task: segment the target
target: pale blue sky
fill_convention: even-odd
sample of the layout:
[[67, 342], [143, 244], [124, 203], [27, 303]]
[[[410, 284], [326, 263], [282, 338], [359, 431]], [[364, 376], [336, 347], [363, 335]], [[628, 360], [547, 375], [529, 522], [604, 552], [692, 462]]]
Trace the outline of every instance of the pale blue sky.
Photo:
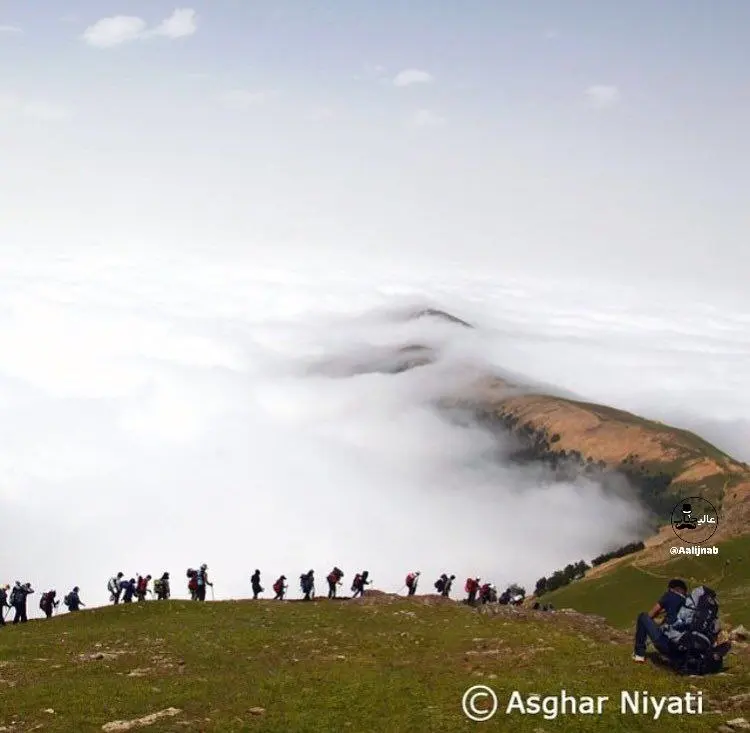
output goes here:
[[[139, 16], [147, 28], [155, 27], [176, 9], [170, 2], [5, 3], [0, 6], [0, 102], [0, 140], [10, 152], [0, 173], [0, 233], [18, 241], [38, 242], [50, 235], [109, 242], [147, 239], [164, 243], [317, 251], [322, 257], [373, 252], [436, 256], [497, 267], [567, 269], [643, 275], [644, 268], [742, 290], [750, 259], [746, 245], [750, 221], [750, 55], [750, 5], [744, 2], [514, 3], [490, 2], [194, 2], [194, 31], [178, 37], [155, 36], [104, 48], [85, 44], [81, 34], [104, 17]], [[430, 74], [431, 82], [395, 86], [395, 75], [411, 68]]]

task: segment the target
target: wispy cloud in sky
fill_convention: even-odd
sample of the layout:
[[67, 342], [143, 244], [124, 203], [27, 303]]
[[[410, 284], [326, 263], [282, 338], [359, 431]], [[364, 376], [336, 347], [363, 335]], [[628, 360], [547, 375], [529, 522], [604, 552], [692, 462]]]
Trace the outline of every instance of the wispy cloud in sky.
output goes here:
[[19, 26], [7, 24], [0, 24], [0, 34], [22, 34], [22, 28]]
[[156, 27], [149, 29], [146, 21], [138, 16], [127, 16], [121, 15], [103, 18], [86, 28], [82, 37], [85, 42], [92, 46], [99, 48], [110, 48], [155, 36], [161, 36], [172, 39], [176, 39], [193, 35], [197, 30], [197, 13], [192, 9], [175, 9], [171, 15], [159, 23]]
[[596, 84], [588, 87], [585, 92], [586, 97], [589, 103], [594, 107], [602, 109], [616, 106], [621, 100], [621, 93], [617, 86], [610, 85]]
[[434, 82], [434, 77], [429, 73], [425, 71], [417, 69], [407, 69], [398, 73], [393, 80], [394, 86], [401, 87], [405, 87], [417, 84], [424, 84]]

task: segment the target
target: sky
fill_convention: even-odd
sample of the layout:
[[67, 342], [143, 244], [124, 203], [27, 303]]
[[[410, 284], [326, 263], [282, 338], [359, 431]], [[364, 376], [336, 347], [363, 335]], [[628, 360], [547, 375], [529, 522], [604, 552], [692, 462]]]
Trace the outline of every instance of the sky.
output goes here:
[[[732, 1], [710, 8], [703, 3], [380, 3], [215, 1], [179, 7], [164, 2], [18, 2], [0, 1], [0, 390], [0, 508], [10, 531], [0, 550], [0, 575], [45, 586], [79, 584], [91, 602], [105, 602], [109, 574], [169, 569], [178, 584], [186, 566], [208, 562], [219, 598], [245, 594], [252, 569], [296, 577], [312, 563], [321, 576], [336, 563], [351, 575], [361, 563], [384, 588], [397, 589], [408, 569], [489, 576], [496, 582], [525, 581], [634, 535], [643, 519], [633, 504], [585, 483], [551, 488], [543, 475], [487, 460], [487, 436], [448, 424], [431, 408], [434, 398], [465, 383], [468, 369], [509, 369], [596, 400], [696, 429], [738, 457], [750, 461], [750, 298], [747, 294], [750, 169], [749, 5]], [[311, 359], [357, 359], [372, 346], [398, 346], [410, 339], [437, 339], [445, 356], [429, 371], [332, 379], [310, 370]], [[408, 328], [388, 315], [406, 302], [445, 308], [479, 324], [476, 333], [424, 323]], [[606, 512], [618, 518], [618, 529], [594, 521]], [[574, 519], [559, 531], [559, 511]]]

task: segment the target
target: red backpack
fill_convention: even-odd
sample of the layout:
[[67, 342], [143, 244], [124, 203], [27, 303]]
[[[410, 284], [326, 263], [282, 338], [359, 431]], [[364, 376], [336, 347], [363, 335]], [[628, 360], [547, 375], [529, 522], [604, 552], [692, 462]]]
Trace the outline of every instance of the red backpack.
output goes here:
[[282, 582], [279, 578], [273, 585], [273, 589], [276, 594], [280, 593], [283, 587]]

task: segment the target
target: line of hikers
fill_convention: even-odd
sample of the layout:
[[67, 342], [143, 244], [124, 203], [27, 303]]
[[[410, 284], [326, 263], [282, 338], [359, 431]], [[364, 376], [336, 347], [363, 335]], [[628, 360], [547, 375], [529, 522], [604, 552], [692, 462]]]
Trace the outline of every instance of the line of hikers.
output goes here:
[[[315, 580], [314, 569], [299, 575], [300, 587], [304, 601], [311, 601], [315, 596]], [[326, 577], [328, 585], [328, 599], [337, 598], [337, 588], [342, 585], [344, 573], [341, 569], [335, 566]], [[363, 596], [367, 585], [373, 583], [369, 578], [369, 571], [365, 570], [355, 575], [351, 586], [352, 598]], [[287, 576], [281, 574], [273, 584], [274, 600], [283, 600], [288, 590]], [[260, 570], [256, 569], [251, 577], [251, 585], [254, 601], [264, 590], [261, 584]]]
[[[17, 580], [12, 590], [8, 583], [0, 587], [0, 625], [6, 625], [5, 617], [7, 609], [13, 609], [15, 612], [12, 624], [28, 622], [27, 609], [28, 596], [36, 593], [29, 582], [22, 584]], [[39, 607], [45, 614], [47, 618], [51, 617], [54, 611], [59, 606], [60, 601], [56, 599], [57, 594], [55, 589], [41, 593]], [[63, 599], [64, 605], [73, 613], [86, 605], [80, 600], [79, 587], [75, 586]]]
[[145, 576], [138, 574], [136, 578], [124, 579], [124, 573], [120, 571], [108, 580], [107, 587], [110, 594], [109, 601], [115, 604], [122, 603], [131, 603], [135, 597], [137, 602], [145, 602], [147, 594], [155, 595], [158, 600], [168, 600], [170, 596], [170, 586], [169, 582], [170, 576], [168, 572], [164, 572], [160, 578], [153, 580], [153, 592], [148, 586], [153, 577], [149, 574]]
[[[164, 572], [159, 578], [153, 579], [153, 591], [149, 587], [153, 576], [137, 574], [128, 580], [122, 570], [108, 580], [107, 587], [110, 602], [114, 604], [146, 601], [149, 594], [160, 600], [168, 600], [171, 596], [169, 572]], [[498, 596], [496, 588], [490, 583], [480, 584], [480, 578], [467, 578], [464, 590], [467, 595], [465, 602], [472, 605], [478, 601], [483, 604], [492, 603], [520, 605], [525, 597], [525, 589], [513, 584]], [[30, 583], [22, 584], [17, 581], [12, 591], [8, 596], [9, 585], [0, 588], [0, 623], [4, 624], [5, 608], [15, 608], [14, 623], [27, 621], [27, 597], [35, 592]], [[193, 601], [206, 601], [206, 588], [214, 588], [207, 575], [208, 565], [204, 563], [198, 569], [188, 568], [186, 575], [188, 579], [187, 588]], [[300, 588], [305, 602], [315, 598], [315, 574], [313, 569], [299, 576]], [[326, 577], [329, 599], [337, 598], [344, 574], [340, 567], [335, 566]], [[365, 570], [354, 575], [351, 586], [352, 598], [364, 596], [366, 588], [370, 584], [369, 571]], [[60, 602], [54, 589], [41, 594], [40, 608], [49, 619]], [[435, 590], [442, 596], [449, 598], [455, 576], [444, 573], [434, 583]], [[76, 611], [85, 606], [80, 599], [79, 590], [77, 586], [62, 600], [70, 611]], [[415, 595], [422, 571], [411, 571], [406, 577], [403, 589], [411, 596]], [[274, 600], [284, 600], [288, 590], [287, 576], [281, 575], [273, 584]], [[254, 600], [263, 592], [260, 570], [256, 569], [250, 579]]]

